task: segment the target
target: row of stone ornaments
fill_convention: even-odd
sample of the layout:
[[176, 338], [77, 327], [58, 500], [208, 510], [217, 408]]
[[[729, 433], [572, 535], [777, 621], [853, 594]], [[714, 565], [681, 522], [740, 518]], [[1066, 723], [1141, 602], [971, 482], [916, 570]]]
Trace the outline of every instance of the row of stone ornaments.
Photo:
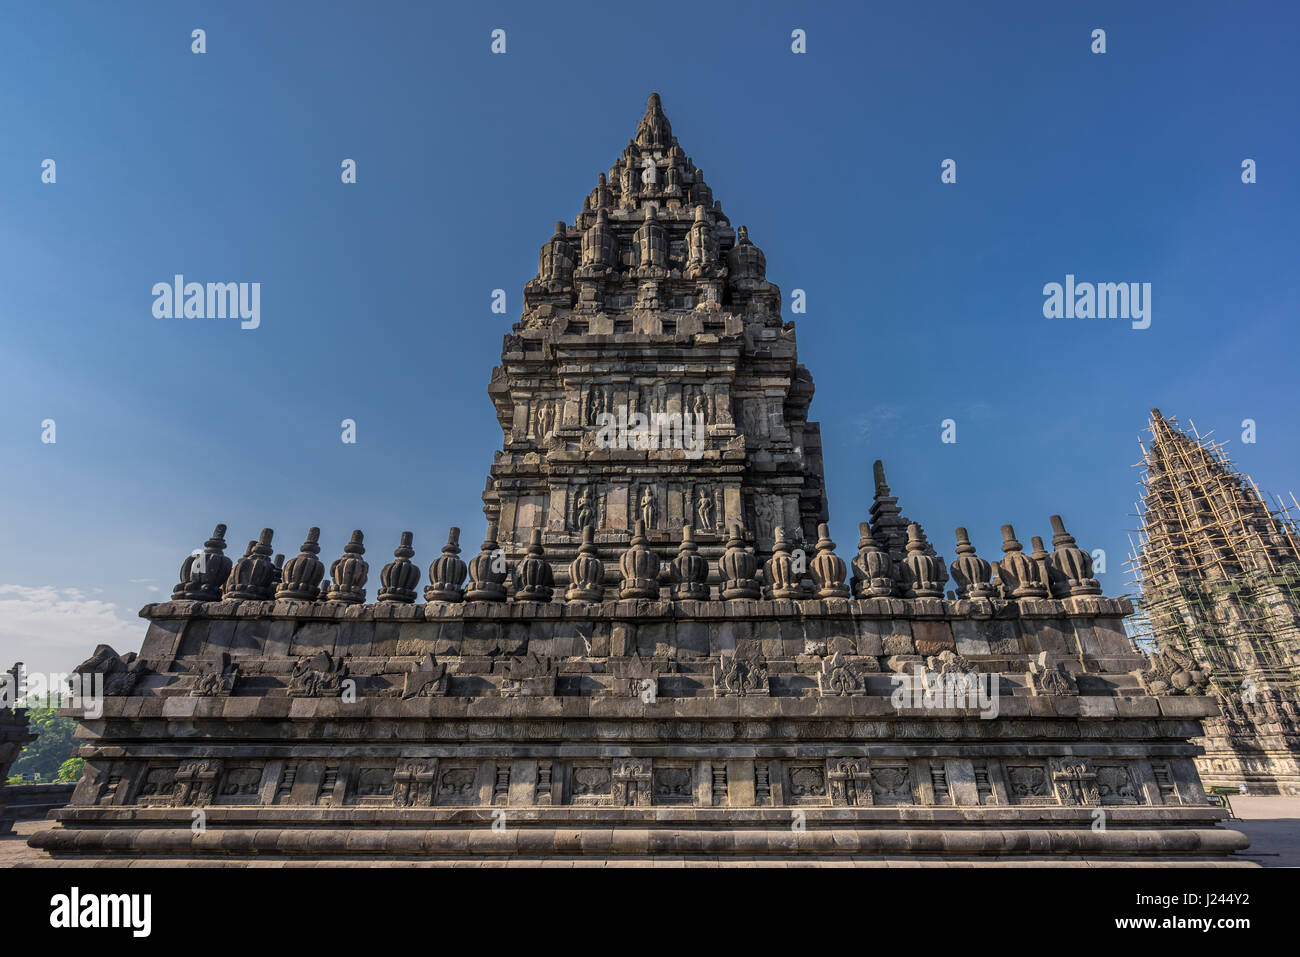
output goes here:
[[[740, 525], [733, 526], [719, 565], [719, 593], [722, 600], [903, 597], [943, 599], [950, 572], [958, 599], [1048, 599], [1101, 594], [1089, 556], [1066, 531], [1059, 516], [1052, 516], [1054, 550], [1049, 554], [1036, 536], [1033, 554], [1026, 555], [1010, 524], [1003, 526], [1003, 559], [992, 563], [978, 556], [964, 528], [957, 528], [956, 560], [949, 567], [932, 551], [919, 524], [909, 524], [906, 554], [900, 563], [874, 540], [869, 522], [863, 524], [849, 584], [847, 564], [836, 555], [827, 524], [819, 525], [819, 539], [810, 558], [777, 527], [772, 557], [761, 566]], [[282, 554], [272, 559], [272, 530], [266, 528], [237, 562], [224, 555], [226, 526], [219, 524], [201, 552], [187, 556], [171, 598], [178, 601], [258, 600], [323, 601], [350, 604], [364, 604], [369, 570], [361, 531], [354, 531], [343, 555], [330, 565], [330, 579], [322, 585], [325, 568], [319, 557], [319, 528], [311, 528], [298, 556], [284, 563]], [[511, 581], [515, 601], [550, 602], [556, 593], [553, 569], [544, 556], [540, 530], [534, 528], [526, 556], [511, 567], [497, 542], [494, 522], [480, 551], [468, 564], [460, 559], [459, 528], [452, 528], [441, 555], [431, 564], [424, 597], [429, 602], [506, 601]], [[637, 522], [630, 543], [619, 558], [620, 587], [606, 588], [606, 567], [599, 555], [591, 525], [584, 528], [578, 554], [569, 566], [570, 584], [562, 595], [568, 601], [599, 602], [607, 598], [660, 600], [664, 569], [659, 555], [648, 546], [643, 522]], [[698, 553], [691, 526], [686, 525], [677, 555], [666, 568], [672, 600], [708, 600], [710, 563]], [[413, 562], [412, 533], [407, 531], [380, 575], [379, 602], [413, 603], [421, 571]]]

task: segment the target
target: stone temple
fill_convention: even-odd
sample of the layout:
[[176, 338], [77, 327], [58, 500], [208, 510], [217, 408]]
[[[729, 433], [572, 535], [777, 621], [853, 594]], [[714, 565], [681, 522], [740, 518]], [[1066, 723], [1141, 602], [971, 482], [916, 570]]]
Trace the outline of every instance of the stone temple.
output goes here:
[[360, 530], [326, 570], [314, 527], [294, 558], [277, 563], [268, 528], [238, 557], [227, 556], [224, 524], [184, 563], [171, 600], [142, 609], [149, 626], [138, 653], [100, 647], [80, 671], [102, 674], [107, 696], [102, 717], [81, 720], [87, 770], [57, 824], [31, 841], [57, 855], [456, 861], [469, 858], [712, 861], [1169, 860], [1225, 862], [1246, 843], [1205, 800], [1191, 742], [1216, 705], [1174, 682], [1153, 683], [1121, 623], [1131, 604], [1102, 596], [1087, 554], [1053, 515], [1051, 549], [1003, 525], [1000, 560], [988, 560], [960, 528], [950, 566], [901, 510], [877, 462], [870, 510], [847, 562], [830, 536], [817, 425], [808, 419], [813, 390], [759, 247], [729, 220], [674, 135], [656, 94], [619, 159], [547, 243], [488, 389], [504, 435], [483, 495], [488, 531], [480, 552], [464, 560], [456, 528], [429, 564], [426, 586], [407, 531], [373, 584]]
[[1300, 795], [1300, 540], [1288, 509], [1269, 507], [1252, 480], [1236, 471], [1220, 447], [1152, 409], [1150, 423], [1151, 441], [1143, 446], [1145, 467], [1141, 541], [1135, 567], [1149, 639], [1158, 645], [1157, 662], [1181, 663], [1199, 689], [1218, 698], [1221, 714], [1207, 718], [1198, 769], [1206, 785], [1235, 788], [1245, 786], [1250, 793]]

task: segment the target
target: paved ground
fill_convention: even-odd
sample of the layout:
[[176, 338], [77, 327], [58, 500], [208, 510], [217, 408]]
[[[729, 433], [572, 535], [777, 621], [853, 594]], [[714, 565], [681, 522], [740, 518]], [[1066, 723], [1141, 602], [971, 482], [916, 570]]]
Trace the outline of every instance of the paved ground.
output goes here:
[[1241, 855], [1265, 867], [1300, 867], [1300, 797], [1237, 796], [1230, 799], [1233, 811], [1239, 819], [1229, 822], [1231, 827], [1246, 834], [1251, 839], [1251, 846]]
[[[1251, 839], [1251, 847], [1241, 854], [1243, 864], [1252, 862], [1265, 867], [1300, 867], [1300, 798], [1243, 796], [1232, 798], [1232, 809], [1239, 818], [1229, 822], [1231, 827], [1244, 833]], [[51, 826], [48, 821], [23, 821], [16, 824], [14, 834], [0, 837], [0, 867], [25, 866], [59, 866], [49, 855], [27, 847], [26, 839], [38, 830]], [[662, 859], [638, 861], [559, 861], [513, 862], [563, 867], [586, 866], [681, 866], [681, 860]], [[880, 861], [862, 862], [840, 859], [827, 859], [806, 862], [841, 867], [869, 865], [891, 867], [919, 867], [916, 861]], [[173, 866], [177, 864], [215, 866], [213, 861], [183, 861], [173, 859], [156, 861], [133, 861], [129, 866]], [[696, 862], [704, 866], [739, 864], [786, 867], [788, 863], [728, 860]], [[504, 861], [463, 861], [453, 865], [464, 867], [503, 866]], [[1023, 866], [1023, 862], [1007, 861], [978, 865], [955, 863], [948, 866]], [[1086, 862], [1054, 861], [1049, 866], [1097, 866]], [[385, 864], [399, 866], [421, 866], [422, 861], [392, 861]], [[65, 862], [74, 866], [94, 865], [109, 862], [87, 860]], [[253, 866], [286, 866], [286, 861], [258, 861]], [[358, 866], [347, 862], [329, 862], [329, 866]], [[242, 862], [233, 866], [249, 866]]]

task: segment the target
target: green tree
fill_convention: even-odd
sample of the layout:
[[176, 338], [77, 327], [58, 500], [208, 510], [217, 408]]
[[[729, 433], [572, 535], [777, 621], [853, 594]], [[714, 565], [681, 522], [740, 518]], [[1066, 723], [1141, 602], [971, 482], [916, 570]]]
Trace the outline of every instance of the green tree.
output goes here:
[[59, 768], [56, 780], [59, 783], [75, 783], [80, 780], [84, 764], [84, 759], [77, 757], [67, 759], [62, 763]]
[[10, 769], [10, 775], [19, 776], [26, 773], [38, 773], [43, 780], [53, 780], [59, 773], [62, 766], [71, 758], [78, 745], [74, 737], [76, 723], [73, 719], [59, 716], [56, 707], [45, 707], [28, 709], [29, 730], [38, 737], [28, 744]]

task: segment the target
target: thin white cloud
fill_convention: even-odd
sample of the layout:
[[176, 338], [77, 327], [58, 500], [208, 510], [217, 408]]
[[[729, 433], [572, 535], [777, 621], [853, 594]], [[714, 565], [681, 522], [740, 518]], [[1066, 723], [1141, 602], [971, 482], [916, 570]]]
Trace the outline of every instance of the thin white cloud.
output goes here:
[[900, 406], [889, 404], [877, 404], [857, 416], [854, 423], [857, 429], [859, 441], [866, 441], [892, 435], [896, 430], [903, 415], [903, 410]]
[[138, 650], [144, 636], [144, 622], [133, 617], [127, 619], [115, 604], [89, 597], [81, 589], [0, 584], [0, 666], [6, 669], [16, 661], [22, 661], [29, 672], [64, 672], [89, 657], [98, 644], [110, 644], [120, 653]]

